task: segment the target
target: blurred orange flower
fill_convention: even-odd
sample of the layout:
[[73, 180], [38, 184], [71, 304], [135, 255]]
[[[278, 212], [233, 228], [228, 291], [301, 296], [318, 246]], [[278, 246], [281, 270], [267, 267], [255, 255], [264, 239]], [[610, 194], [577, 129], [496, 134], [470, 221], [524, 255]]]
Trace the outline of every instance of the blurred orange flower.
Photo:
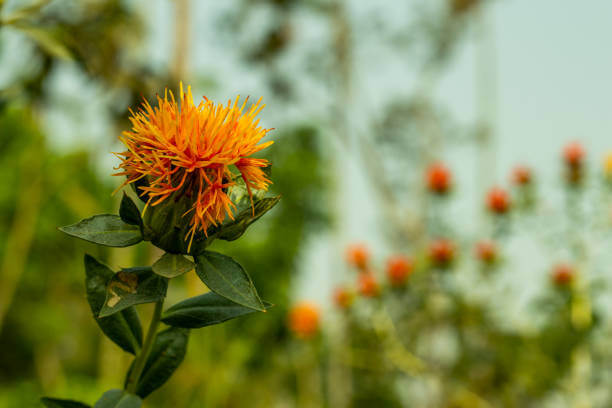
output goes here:
[[517, 185], [522, 186], [530, 184], [532, 180], [532, 173], [530, 168], [523, 165], [519, 165], [514, 168], [512, 175], [512, 181]]
[[[208, 227], [222, 222], [226, 216], [233, 217], [234, 204], [227, 195], [227, 188], [233, 185], [236, 177], [242, 177], [250, 194], [252, 188], [266, 190], [271, 182], [262, 169], [270, 165], [267, 160], [248, 157], [274, 143], [270, 141], [258, 144], [270, 129], [259, 127], [256, 117], [263, 107], [259, 101], [245, 110], [248, 98], [239, 106], [239, 96], [234, 102], [228, 101], [227, 106], [213, 103], [206, 98], [196, 106], [189, 86], [185, 94], [181, 82], [180, 91], [180, 104], [175, 100], [174, 95], [166, 90], [164, 98], [157, 96], [157, 107], [152, 107], [146, 100], [138, 112], [131, 111], [132, 130], [123, 132], [120, 138], [128, 150], [116, 154], [122, 161], [115, 176], [126, 176], [127, 180], [120, 187], [144, 179], [146, 185], [138, 187], [140, 196], [148, 196], [146, 205], [155, 206], [172, 197], [192, 197], [193, 203], [185, 215], [192, 213], [189, 231], [185, 239], [190, 236], [190, 246], [195, 232], [202, 231], [206, 233]], [[237, 169], [238, 174], [233, 173], [230, 167]]]
[[552, 274], [552, 280], [555, 285], [559, 287], [566, 287], [570, 286], [574, 279], [575, 272], [573, 267], [566, 263], [559, 263], [553, 267]]
[[432, 263], [437, 266], [444, 267], [448, 266], [454, 259], [455, 253], [455, 249], [454, 245], [450, 240], [446, 239], [439, 239], [432, 242], [429, 247], [429, 257]]
[[498, 187], [494, 187], [488, 191], [486, 201], [486, 205], [490, 211], [496, 214], [505, 214], [510, 208], [511, 203], [510, 198], [508, 194], [504, 189]]
[[366, 269], [370, 256], [369, 250], [365, 244], [358, 243], [350, 245], [347, 249], [346, 255], [348, 263], [362, 271]]
[[389, 258], [387, 262], [387, 276], [391, 285], [396, 287], [401, 286], [404, 284], [413, 271], [413, 263], [412, 259], [402, 255], [396, 255]]
[[360, 294], [365, 297], [377, 297], [380, 293], [380, 287], [374, 275], [370, 272], [364, 272], [359, 275], [358, 280], [358, 289]]
[[350, 290], [345, 287], [337, 287], [334, 292], [334, 302], [339, 308], [343, 309], [347, 309], [352, 305], [354, 298], [354, 294]]
[[438, 162], [431, 165], [428, 169], [426, 175], [426, 181], [428, 189], [433, 193], [442, 195], [447, 193], [451, 187], [451, 173], [449, 169], [442, 163]]
[[308, 302], [300, 302], [294, 306], [290, 311], [288, 324], [290, 329], [297, 338], [306, 339], [313, 337], [319, 330], [320, 318], [319, 309], [315, 304]]
[[563, 157], [566, 164], [570, 167], [578, 167], [582, 165], [585, 155], [586, 154], [582, 145], [579, 142], [575, 141], [567, 144], [564, 148], [563, 153]]
[[477, 243], [475, 247], [475, 252], [477, 259], [487, 264], [491, 264], [495, 262], [497, 258], [498, 252], [495, 242], [488, 240], [482, 240]]

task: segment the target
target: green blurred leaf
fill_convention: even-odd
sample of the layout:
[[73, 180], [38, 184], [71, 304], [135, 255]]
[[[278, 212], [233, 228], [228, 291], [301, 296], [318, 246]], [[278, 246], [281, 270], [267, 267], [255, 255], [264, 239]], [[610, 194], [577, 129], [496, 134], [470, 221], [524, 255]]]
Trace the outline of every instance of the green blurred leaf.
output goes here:
[[123, 390], [115, 389], [105, 392], [101, 397], [94, 406], [94, 408], [140, 408], [142, 404], [142, 399], [136, 395], [130, 394]]
[[77, 401], [71, 400], [43, 397], [41, 401], [45, 407], [50, 408], [91, 408], [90, 405], [85, 404]]
[[84, 240], [102, 245], [114, 247], [127, 247], [139, 243], [142, 239], [142, 235], [140, 230], [137, 226], [126, 224], [118, 215], [102, 214], [85, 219], [75, 224], [58, 228], [63, 232], [67, 234]]
[[226, 222], [220, 227], [219, 231], [214, 234], [215, 238], [230, 241], [235, 240], [242, 236], [249, 226], [274, 207], [280, 200], [281, 196], [273, 196], [254, 201], [253, 207], [249, 206], [241, 211], [238, 214], [233, 221]]
[[142, 344], [142, 330], [139, 318], [134, 307], [130, 307], [126, 308], [120, 312], [106, 317], [98, 317], [99, 314], [105, 302], [107, 290], [107, 285], [114, 275], [112, 270], [91, 256], [86, 254], [84, 259], [86, 274], [86, 288], [87, 298], [92, 312], [97, 323], [106, 336], [107, 336], [124, 350], [133, 354], [136, 354]]
[[166, 278], [174, 278], [190, 271], [195, 268], [195, 264], [187, 259], [183, 255], [166, 253], [152, 265], [153, 272]]
[[142, 220], [140, 212], [138, 208], [131, 198], [124, 192], [120, 206], [119, 213], [121, 219], [128, 224], [140, 226], [142, 225]]
[[168, 280], [154, 273], [151, 267], [136, 267], [132, 268], [123, 269], [115, 274], [108, 283], [106, 289], [106, 299], [99, 316], [102, 317], [108, 316], [134, 305], [145, 303], [152, 303], [163, 299], [166, 295]]
[[230, 257], [216, 252], [209, 251], [205, 251], [196, 257], [196, 272], [200, 278], [210, 290], [234, 302], [249, 308], [260, 311], [265, 311], [265, 308], [249, 276], [240, 264]]
[[161, 386], [167, 381], [182, 362], [186, 352], [189, 334], [189, 330], [181, 328], [171, 327], [159, 333], [158, 334], [138, 384], [136, 394], [144, 398]]
[[[233, 302], [224, 297], [217, 295], [213, 291], [205, 294], [188, 299], [174, 305], [165, 311], [162, 320], [165, 324], [176, 327], [189, 328], [199, 328], [220, 323], [238, 317], [255, 312], [253, 308], [248, 308]], [[271, 306], [266, 303], [266, 307]]]
[[14, 23], [12, 26], [27, 35], [32, 40], [46, 53], [56, 58], [67, 60], [72, 60], [72, 55], [68, 49], [60, 40], [56, 38], [54, 34], [49, 30], [21, 23]]

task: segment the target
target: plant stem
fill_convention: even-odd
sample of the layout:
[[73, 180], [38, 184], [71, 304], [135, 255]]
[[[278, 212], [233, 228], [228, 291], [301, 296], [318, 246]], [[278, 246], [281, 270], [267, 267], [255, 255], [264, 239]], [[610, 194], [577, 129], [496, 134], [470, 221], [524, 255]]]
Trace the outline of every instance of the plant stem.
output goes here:
[[135, 393], [140, 377], [143, 371], [148, 357], [151, 351], [157, 333], [157, 329], [161, 317], [163, 306], [163, 300], [156, 302], [152, 318], [141, 350], [134, 362], [133, 368], [128, 378], [126, 385], [126, 392]]

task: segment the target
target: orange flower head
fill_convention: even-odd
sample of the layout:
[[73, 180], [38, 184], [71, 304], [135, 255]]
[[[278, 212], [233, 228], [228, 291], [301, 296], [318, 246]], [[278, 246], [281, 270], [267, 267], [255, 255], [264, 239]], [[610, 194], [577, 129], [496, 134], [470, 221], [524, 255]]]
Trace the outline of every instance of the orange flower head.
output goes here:
[[575, 272], [573, 267], [571, 265], [564, 263], [559, 263], [553, 267], [552, 273], [551, 277], [554, 284], [558, 287], [566, 287], [570, 286], [574, 279]]
[[362, 271], [366, 269], [370, 257], [370, 253], [368, 248], [365, 244], [357, 243], [349, 246], [346, 253], [347, 261], [350, 265], [355, 267]]
[[495, 187], [490, 189], [487, 195], [486, 203], [488, 208], [492, 213], [497, 214], [503, 214], [507, 213], [510, 208], [511, 202], [508, 194], [503, 188]]
[[128, 150], [116, 154], [121, 160], [116, 176], [127, 176], [122, 186], [135, 183], [139, 194], [146, 202], [145, 210], [171, 200], [188, 199], [187, 209], [183, 216], [190, 216], [185, 240], [189, 239], [189, 248], [196, 233], [203, 232], [206, 236], [208, 227], [222, 223], [227, 216], [233, 219], [233, 211], [237, 208], [228, 195], [228, 188], [236, 184], [236, 180], [242, 178], [252, 201], [252, 189], [266, 190], [271, 182], [262, 169], [270, 165], [266, 159], [249, 157], [270, 145], [272, 141], [258, 144], [271, 129], [263, 129], [256, 118], [263, 107], [261, 99], [247, 108], [248, 97], [239, 105], [239, 96], [234, 102], [228, 101], [227, 105], [216, 104], [205, 97], [198, 105], [194, 104], [190, 86], [184, 93], [182, 83], [180, 89], [180, 100], [176, 101], [171, 91], [166, 90], [163, 98], [157, 96], [157, 106], [151, 106], [146, 100], [137, 112], [130, 111], [131, 130], [123, 132], [120, 139]]
[[396, 255], [389, 258], [387, 262], [387, 268], [386, 270], [388, 279], [392, 286], [397, 287], [404, 285], [406, 281], [413, 272], [414, 264], [411, 258], [401, 255]]
[[334, 292], [333, 298], [335, 305], [341, 309], [348, 309], [352, 304], [354, 300], [354, 294], [350, 290], [345, 287], [337, 287]]
[[455, 246], [450, 240], [442, 238], [434, 241], [430, 244], [429, 251], [429, 257], [432, 263], [437, 266], [442, 267], [446, 267], [453, 262], [455, 255]]
[[512, 175], [512, 180], [515, 184], [519, 186], [523, 186], [531, 184], [532, 180], [532, 173], [530, 167], [519, 165], [514, 168]]
[[446, 194], [451, 188], [452, 178], [450, 170], [442, 163], [433, 163], [428, 169], [426, 175], [426, 181], [427, 187], [432, 193], [442, 195]]
[[581, 166], [583, 162], [584, 158], [586, 154], [583, 147], [579, 142], [575, 141], [568, 144], [564, 147], [563, 153], [563, 157], [566, 165], [572, 168], [576, 168]]
[[494, 263], [497, 259], [498, 254], [498, 250], [495, 242], [488, 240], [484, 240], [478, 242], [475, 247], [475, 254], [478, 260], [486, 264], [490, 264]]
[[319, 308], [315, 304], [308, 302], [300, 302], [293, 307], [290, 311], [288, 321], [289, 329], [293, 332], [296, 337], [303, 339], [308, 339], [313, 337], [319, 330], [320, 318]]
[[377, 297], [380, 293], [380, 287], [374, 275], [370, 272], [364, 272], [359, 275], [358, 280], [358, 289], [360, 294], [365, 297]]

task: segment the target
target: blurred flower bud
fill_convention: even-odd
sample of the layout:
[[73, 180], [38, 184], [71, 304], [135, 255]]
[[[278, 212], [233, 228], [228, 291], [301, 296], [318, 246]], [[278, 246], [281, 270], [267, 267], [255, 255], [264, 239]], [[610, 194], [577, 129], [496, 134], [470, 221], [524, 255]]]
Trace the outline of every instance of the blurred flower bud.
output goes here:
[[348, 288], [344, 287], [337, 287], [334, 292], [333, 298], [335, 305], [341, 309], [348, 309], [352, 304], [354, 300], [354, 294]]
[[290, 310], [288, 323], [290, 331], [297, 337], [303, 339], [308, 339], [313, 337], [318, 332], [320, 323], [319, 308], [311, 302], [301, 302], [297, 304]]
[[397, 287], [404, 285], [409, 277], [413, 271], [413, 263], [412, 259], [402, 255], [396, 255], [389, 258], [387, 262], [387, 268], [386, 270], [388, 279], [392, 286]]
[[530, 168], [522, 165], [519, 165], [514, 168], [512, 175], [512, 179], [513, 183], [519, 186], [523, 186], [531, 184], [532, 180], [532, 173]]
[[489, 265], [493, 264], [497, 260], [498, 254], [498, 250], [496, 245], [493, 241], [487, 240], [482, 240], [477, 243], [475, 247], [475, 252], [476, 258], [485, 264]]
[[347, 262], [351, 265], [362, 271], [366, 269], [369, 261], [370, 255], [369, 251], [366, 245], [362, 244], [351, 244], [347, 249], [346, 255], [347, 257]]
[[579, 142], [575, 141], [570, 143], [565, 146], [563, 152], [563, 156], [565, 163], [569, 167], [580, 167], [583, 163], [585, 152], [583, 146]]
[[568, 287], [573, 283], [575, 273], [574, 269], [571, 265], [564, 263], [559, 263], [553, 267], [552, 274], [552, 280], [554, 284], [558, 287]]
[[501, 215], [506, 213], [509, 211], [511, 204], [510, 200], [509, 195], [504, 189], [497, 187], [493, 187], [488, 193], [486, 199], [486, 203], [487, 207], [492, 213]]
[[454, 245], [450, 240], [446, 239], [439, 239], [432, 242], [429, 247], [429, 258], [433, 265], [440, 267], [446, 267], [450, 265], [453, 261], [455, 256], [455, 249]]
[[380, 293], [380, 287], [374, 275], [370, 272], [364, 272], [359, 275], [358, 282], [358, 289], [360, 294], [365, 297], [377, 297]]
[[567, 183], [571, 186], [579, 186], [583, 179], [584, 167], [583, 165], [586, 154], [582, 145], [578, 142], [571, 142], [564, 147], [563, 156], [566, 167], [565, 176]]
[[429, 191], [435, 194], [442, 195], [448, 193], [451, 187], [452, 179], [450, 171], [444, 164], [440, 163], [433, 163], [428, 169], [426, 175], [426, 179], [427, 187]]

